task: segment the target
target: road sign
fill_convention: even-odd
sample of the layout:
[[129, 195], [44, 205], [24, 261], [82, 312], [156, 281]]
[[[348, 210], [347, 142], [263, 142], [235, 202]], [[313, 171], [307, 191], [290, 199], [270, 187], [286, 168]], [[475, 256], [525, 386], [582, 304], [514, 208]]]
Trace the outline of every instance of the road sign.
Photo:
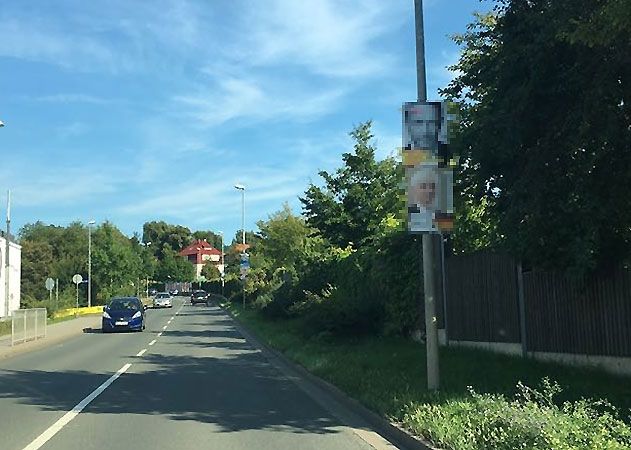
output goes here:
[[45, 286], [47, 290], [52, 291], [55, 285], [55, 281], [51, 278], [47, 278], [45, 282]]
[[72, 277], [72, 281], [77, 285], [81, 283], [82, 283], [83, 279], [81, 275], [80, 274], [76, 274]]

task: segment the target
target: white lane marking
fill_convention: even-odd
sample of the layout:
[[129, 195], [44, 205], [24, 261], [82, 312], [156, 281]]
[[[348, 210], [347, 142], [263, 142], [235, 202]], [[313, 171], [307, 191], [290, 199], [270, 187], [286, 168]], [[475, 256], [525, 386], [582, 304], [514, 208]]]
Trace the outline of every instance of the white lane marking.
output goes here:
[[143, 355], [147, 350], [148, 349], [144, 349], [142, 350], [135, 356], [139, 357]]
[[167, 325], [165, 325], [165, 327], [164, 325], [162, 329], [165, 330], [167, 329]]
[[162, 332], [161, 332], [157, 335], [158, 337], [162, 336]]
[[174, 316], [172, 316], [170, 320], [173, 320], [174, 318]]
[[171, 321], [170, 319], [167, 323], [167, 325], [171, 323]]
[[36, 450], [40, 448], [66, 425], [72, 420], [89, 404], [108, 387], [119, 377], [131, 367], [130, 362], [122, 367], [113, 375], [79, 403], [58, 420], [33, 441], [22, 450]]
[[156, 343], [156, 339], [153, 340], [147, 345], [151, 346], [155, 344]]

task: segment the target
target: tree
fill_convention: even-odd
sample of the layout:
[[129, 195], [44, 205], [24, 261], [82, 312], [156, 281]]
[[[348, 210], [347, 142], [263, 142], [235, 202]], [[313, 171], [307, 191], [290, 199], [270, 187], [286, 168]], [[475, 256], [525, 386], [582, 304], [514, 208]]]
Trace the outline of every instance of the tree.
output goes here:
[[158, 259], [164, 259], [166, 248], [174, 251], [178, 251], [190, 244], [194, 239], [189, 228], [178, 225], [170, 225], [163, 221], [154, 221], [152, 222], [146, 222], [143, 226], [143, 235], [142, 239], [144, 243], [151, 242], [151, 250]]
[[157, 267], [156, 274], [157, 279], [163, 282], [171, 281], [184, 282], [193, 281], [195, 274], [195, 268], [191, 263], [173, 251], [168, 249], [163, 250], [164, 256]]
[[46, 299], [48, 295], [45, 288], [45, 281], [48, 276], [52, 275], [51, 270], [53, 259], [53, 250], [51, 245], [45, 242], [34, 241], [30, 240], [21, 240], [22, 251], [21, 252], [21, 290], [26, 304], [29, 305], [38, 300]]
[[459, 74], [442, 93], [462, 103], [462, 120], [459, 135], [454, 144], [463, 161], [458, 190], [461, 202], [470, 206], [474, 214], [483, 203], [485, 217], [490, 223], [488, 241], [507, 249], [528, 264], [544, 267], [569, 269], [579, 273], [610, 266], [629, 258], [631, 251], [631, 199], [626, 190], [631, 183], [631, 88], [631, 65], [628, 58], [631, 51], [629, 8], [619, 0], [532, 0], [527, 2], [503, 0], [494, 15], [479, 16], [465, 34], [456, 37], [456, 41], [464, 47], [458, 63], [453, 67]]
[[273, 269], [284, 267], [294, 267], [298, 258], [304, 253], [307, 239], [315, 231], [308, 226], [303, 218], [293, 214], [288, 204], [285, 202], [282, 209], [270, 215], [267, 221], [259, 221], [257, 224], [259, 228], [261, 239], [257, 246], [257, 253], [263, 254], [269, 260]]
[[198, 240], [205, 240], [212, 246], [217, 249], [221, 249], [221, 244], [222, 240], [221, 235], [209, 230], [207, 231], [194, 231], [192, 234], [193, 239]]
[[221, 274], [218, 268], [213, 264], [208, 262], [204, 265], [202, 269], [201, 274], [207, 281], [211, 281], [218, 280], [221, 278]]
[[381, 161], [375, 161], [375, 149], [372, 145], [371, 120], [356, 127], [349, 135], [355, 140], [354, 152], [342, 154], [343, 166], [332, 174], [325, 171], [318, 172], [326, 184], [322, 188], [311, 183], [301, 200], [307, 224], [317, 230], [319, 234], [335, 245], [345, 247], [352, 243], [355, 247], [371, 241], [377, 233], [383, 220], [389, 215], [398, 215], [404, 206], [399, 194], [399, 186], [402, 176], [395, 161], [391, 157]]

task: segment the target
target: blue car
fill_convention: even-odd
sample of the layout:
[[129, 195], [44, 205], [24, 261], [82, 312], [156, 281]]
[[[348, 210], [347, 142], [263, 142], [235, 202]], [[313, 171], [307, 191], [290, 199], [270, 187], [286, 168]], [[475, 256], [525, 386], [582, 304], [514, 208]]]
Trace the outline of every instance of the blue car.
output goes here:
[[122, 297], [118, 298], [114, 298], [103, 308], [102, 321], [102, 332], [109, 332], [122, 330], [143, 331], [145, 328], [145, 307], [139, 299], [135, 297]]

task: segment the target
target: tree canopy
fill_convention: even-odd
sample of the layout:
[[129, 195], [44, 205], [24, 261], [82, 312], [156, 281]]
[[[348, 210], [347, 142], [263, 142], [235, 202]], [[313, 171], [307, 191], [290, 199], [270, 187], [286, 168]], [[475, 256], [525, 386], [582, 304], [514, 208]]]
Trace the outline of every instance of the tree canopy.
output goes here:
[[[462, 158], [463, 166], [458, 178], [459, 207], [471, 212], [457, 228], [476, 231], [483, 242], [505, 248], [531, 265], [575, 270], [581, 273], [615, 264], [629, 257], [631, 249], [631, 197], [627, 194], [631, 181], [631, 76], [631, 24], [628, 2], [613, 0], [506, 1], [500, 1], [495, 13], [478, 17], [465, 33], [454, 38], [463, 48], [459, 61], [452, 69], [459, 74], [442, 93], [462, 103], [462, 118], [460, 132], [454, 144]], [[476, 215], [485, 219], [476, 225]]]

